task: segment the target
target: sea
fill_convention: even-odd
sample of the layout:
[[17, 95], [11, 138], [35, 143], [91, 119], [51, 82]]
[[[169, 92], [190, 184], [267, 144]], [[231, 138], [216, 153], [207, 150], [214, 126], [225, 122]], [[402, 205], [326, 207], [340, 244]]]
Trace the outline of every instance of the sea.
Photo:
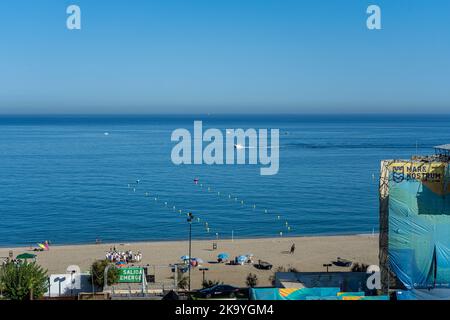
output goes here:
[[[407, 159], [416, 154], [432, 154], [434, 145], [450, 143], [450, 115], [373, 114], [359, 115], [233, 115], [68, 115], [0, 116], [0, 246], [30, 246], [48, 239], [52, 244], [119, 243], [152, 240], [186, 240], [191, 226], [193, 239], [239, 239], [246, 238], [377, 233], [378, 229], [378, 184], [380, 161], [384, 159]], [[174, 165], [171, 159], [171, 152], [176, 143], [170, 140], [174, 129], [183, 128], [193, 132], [194, 120], [202, 120], [204, 129], [217, 128], [226, 133], [226, 129], [279, 129], [279, 173], [267, 177], [260, 174], [261, 165]], [[188, 223], [188, 213], [192, 213], [193, 219]]]

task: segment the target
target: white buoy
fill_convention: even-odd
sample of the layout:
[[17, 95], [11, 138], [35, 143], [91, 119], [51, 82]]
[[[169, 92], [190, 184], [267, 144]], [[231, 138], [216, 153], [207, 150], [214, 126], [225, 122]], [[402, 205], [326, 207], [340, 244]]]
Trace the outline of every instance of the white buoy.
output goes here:
[[104, 132], [104, 135], [107, 136], [109, 135], [109, 132]]

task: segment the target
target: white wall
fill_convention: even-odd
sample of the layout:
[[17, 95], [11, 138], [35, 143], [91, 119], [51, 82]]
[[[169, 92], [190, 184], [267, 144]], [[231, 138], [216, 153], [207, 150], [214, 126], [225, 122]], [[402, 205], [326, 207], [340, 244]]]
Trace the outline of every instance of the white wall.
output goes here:
[[45, 294], [46, 297], [71, 296], [71, 295], [75, 296], [82, 292], [92, 292], [92, 285], [90, 281], [90, 274], [82, 273], [76, 273], [72, 275], [70, 274], [52, 274], [50, 277], [50, 291]]

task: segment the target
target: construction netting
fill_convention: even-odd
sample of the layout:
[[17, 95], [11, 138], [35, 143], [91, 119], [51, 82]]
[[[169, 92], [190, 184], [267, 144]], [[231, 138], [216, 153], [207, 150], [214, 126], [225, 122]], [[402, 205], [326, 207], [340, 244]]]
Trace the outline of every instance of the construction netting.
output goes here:
[[450, 181], [449, 166], [447, 162], [425, 161], [411, 160], [413, 161], [383, 161], [382, 166], [380, 190], [380, 264], [386, 264], [388, 269], [409, 289], [416, 288], [427, 288], [450, 287]]

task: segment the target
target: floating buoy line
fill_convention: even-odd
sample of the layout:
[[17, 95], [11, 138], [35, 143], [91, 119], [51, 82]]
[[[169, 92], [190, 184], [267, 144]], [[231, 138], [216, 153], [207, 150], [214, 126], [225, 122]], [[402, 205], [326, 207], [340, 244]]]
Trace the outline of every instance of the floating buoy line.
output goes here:
[[[234, 207], [238, 203], [240, 204], [240, 208], [251, 210], [253, 212], [261, 210], [261, 213], [265, 215], [276, 213], [264, 206], [257, 205], [256, 203], [249, 202], [242, 198], [232, 194], [232, 193], [223, 192], [212, 187], [212, 185], [205, 183], [198, 178], [194, 178], [193, 183], [199, 190], [207, 193], [208, 194], [215, 195], [217, 200], [222, 200], [226, 202], [232, 201]], [[188, 216], [189, 211], [178, 207], [175, 202], [160, 198], [157, 194], [153, 194], [147, 191], [142, 194], [147, 198], [150, 198], [154, 204], [157, 204], [161, 207], [176, 213], [180, 216]], [[284, 220], [284, 223], [279, 228], [280, 232], [276, 233], [281, 237], [286, 233], [292, 232], [293, 228], [286, 219], [282, 219], [284, 217], [279, 212], [273, 220], [279, 224]], [[207, 220], [196, 214], [194, 222], [204, 225], [204, 231], [208, 234], [214, 233], [218, 239], [219, 231], [217, 230], [213, 230]], [[128, 183], [128, 189], [131, 189], [135, 194], [140, 186], [141, 178], [132, 183]], [[232, 229], [232, 234], [235, 232]]]

